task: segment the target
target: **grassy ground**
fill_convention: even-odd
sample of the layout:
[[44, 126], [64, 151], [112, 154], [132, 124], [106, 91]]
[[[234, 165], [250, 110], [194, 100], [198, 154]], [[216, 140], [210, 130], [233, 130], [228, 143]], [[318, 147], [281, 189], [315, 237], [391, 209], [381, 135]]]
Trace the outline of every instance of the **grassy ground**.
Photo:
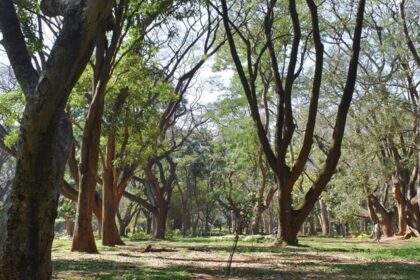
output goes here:
[[[271, 240], [248, 238], [240, 241], [232, 266], [232, 273], [230, 279], [355, 279], [420, 279], [420, 239], [402, 240], [389, 239], [377, 244], [370, 240], [366, 240], [335, 238], [321, 238], [301, 237], [299, 246], [275, 247], [271, 245]], [[169, 241], [126, 241], [127, 245], [114, 248], [103, 247], [98, 244], [100, 254], [93, 255], [70, 252], [70, 240], [55, 240], [52, 251], [54, 268], [53, 279], [166, 279], [170, 280], [185, 279], [222, 279], [232, 244], [232, 238], [226, 237], [216, 237], [214, 238], [175, 238]], [[144, 253], [143, 251], [148, 245], [152, 245], [152, 249], [165, 249], [165, 251]]]

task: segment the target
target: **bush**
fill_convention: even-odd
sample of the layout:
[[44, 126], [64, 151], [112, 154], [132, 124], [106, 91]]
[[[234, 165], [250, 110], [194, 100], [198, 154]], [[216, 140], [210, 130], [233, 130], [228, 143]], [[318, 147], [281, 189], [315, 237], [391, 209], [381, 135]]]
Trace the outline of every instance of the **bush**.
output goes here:
[[255, 242], [260, 243], [270, 241], [274, 241], [275, 239], [276, 238], [271, 235], [249, 235], [242, 238], [242, 241], [247, 242]]
[[144, 241], [153, 239], [151, 237], [151, 236], [143, 232], [137, 232], [133, 234], [128, 238], [132, 241]]

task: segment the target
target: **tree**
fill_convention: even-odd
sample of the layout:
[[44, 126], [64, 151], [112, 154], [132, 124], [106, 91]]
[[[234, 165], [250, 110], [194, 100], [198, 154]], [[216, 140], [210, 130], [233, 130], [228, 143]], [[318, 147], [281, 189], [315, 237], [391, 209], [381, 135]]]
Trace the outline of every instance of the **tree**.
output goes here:
[[[286, 160], [288, 151], [295, 131], [293, 116], [292, 92], [294, 83], [301, 73], [306, 50], [306, 45], [301, 54], [302, 58], [300, 67], [296, 69], [299, 53], [299, 46], [302, 39], [302, 30], [296, 2], [291, 0], [288, 9], [293, 28], [293, 38], [288, 59], [287, 74], [281, 72], [282, 68], [275, 47], [287, 45], [287, 41], [281, 41], [283, 34], [275, 34], [275, 28], [279, 18], [278, 14], [282, 7], [276, 0], [260, 5], [258, 12], [252, 11], [253, 5], [239, 5], [245, 9], [241, 13], [246, 17], [232, 20], [229, 16], [229, 11], [236, 6], [228, 6], [227, 0], [221, 0], [221, 12], [232, 58], [250, 107], [251, 115], [254, 121], [262, 147], [268, 163], [277, 178], [279, 189], [279, 221], [278, 240], [294, 245], [297, 241], [297, 233], [327, 184], [331, 178], [340, 157], [340, 148], [343, 136], [347, 114], [351, 102], [356, 80], [362, 30], [365, 0], [359, 2], [353, 38], [353, 43], [346, 84], [337, 112], [331, 144], [326, 156], [324, 168], [307, 193], [302, 206], [297, 209], [293, 209], [292, 189], [296, 182], [301, 175], [307, 162], [312, 148], [314, 131], [317, 117], [318, 103], [322, 79], [324, 48], [321, 38], [319, 23], [318, 8], [314, 1], [306, 1], [311, 17], [311, 31], [315, 50], [315, 68], [313, 77], [312, 94], [310, 98], [309, 111], [303, 140], [298, 157], [290, 167]], [[260, 68], [266, 52], [269, 58], [268, 63], [274, 82], [273, 89], [277, 97], [274, 149], [272, 148], [268, 134], [262, 122], [258, 104], [257, 79], [261, 73]], [[244, 56], [245, 64], [241, 58], [238, 48], [238, 40], [245, 47]], [[256, 22], [251, 26], [245, 23], [251, 19]], [[257, 20], [263, 18], [263, 22]], [[265, 35], [264, 39], [261, 34]]]
[[26, 98], [26, 102], [21, 124], [16, 169], [10, 199], [6, 204], [7, 218], [2, 226], [1, 255], [0, 268], [2, 272], [0, 279], [51, 279], [51, 245], [54, 234], [53, 229], [57, 208], [59, 188], [62, 182], [69, 136], [68, 122], [62, 117], [69, 94], [85, 67], [90, 57], [99, 31], [109, 15], [113, 1], [96, 1], [74, 2], [55, 0], [45, 0], [41, 2], [41, 9], [45, 15], [52, 17], [63, 16], [63, 25], [59, 35], [41, 72], [35, 71], [21, 28], [21, 24], [12, 1], [2, 0], [0, 4], [0, 30], [3, 36], [2, 43], [6, 51], [15, 75]]

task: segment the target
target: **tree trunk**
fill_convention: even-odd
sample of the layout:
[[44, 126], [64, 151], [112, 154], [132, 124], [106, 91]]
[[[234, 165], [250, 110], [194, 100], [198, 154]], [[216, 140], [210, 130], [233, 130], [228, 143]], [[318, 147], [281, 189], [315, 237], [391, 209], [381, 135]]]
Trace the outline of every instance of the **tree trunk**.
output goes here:
[[313, 236], [317, 235], [316, 224], [316, 216], [314, 215], [310, 215], [312, 216], [309, 216], [307, 220], [309, 220], [309, 235]]
[[329, 234], [330, 229], [329, 228], [329, 223], [328, 212], [327, 207], [323, 199], [320, 199], [319, 201], [320, 213], [319, 219], [322, 231], [322, 235], [324, 236], [328, 236]]
[[[91, 223], [93, 206], [91, 201], [94, 195], [96, 189], [98, 173], [98, 165], [100, 149], [100, 140], [102, 125], [102, 120], [104, 109], [104, 103], [107, 83], [109, 78], [108, 74], [110, 70], [110, 65], [101, 64], [107, 44], [105, 30], [103, 29], [99, 31], [95, 49], [97, 60], [94, 69], [94, 78], [92, 90], [92, 99], [88, 113], [86, 123], [83, 132], [79, 169], [80, 175], [79, 194], [75, 232], [72, 247], [72, 251], [77, 251], [91, 253], [97, 253], [97, 250], [92, 229], [92, 225], [88, 226], [87, 223]], [[81, 198], [81, 196], [92, 196], [88, 198]]]
[[[20, 27], [12, 1], [0, 1], [0, 30], [3, 36], [2, 41], [12, 65], [15, 75], [19, 82], [27, 100], [21, 124], [18, 153], [14, 182], [7, 208], [7, 215], [6, 225], [0, 225], [0, 238], [1, 257], [0, 262], [0, 279], [38, 279], [42, 280], [51, 278], [51, 247], [54, 234], [54, 223], [58, 200], [59, 188], [62, 183], [68, 142], [68, 133], [60, 128], [60, 122], [69, 94], [86, 66], [91, 55], [99, 28], [105, 16], [109, 14], [113, 1], [88, 1], [75, 5], [62, 1], [55, 2], [56, 5], [49, 5], [51, 1], [43, 0], [40, 5], [44, 13], [51, 16], [60, 15], [64, 17], [63, 23], [59, 36], [52, 49], [45, 68], [39, 76], [33, 68]], [[73, 15], [68, 14], [69, 4]]]
[[[122, 237], [127, 237], [128, 232], [127, 231], [128, 223], [125, 222], [124, 219], [120, 219], [122, 220], [119, 220], [119, 235]], [[133, 230], [133, 234], [135, 231], [136, 230]], [[122, 245], [120, 244], [115, 244], [118, 245]]]
[[103, 179], [103, 196], [102, 200], [103, 204], [102, 209], [103, 216], [102, 221], [102, 244], [106, 246], [125, 245], [120, 236], [117, 226], [116, 221], [116, 217], [121, 197], [116, 193], [117, 186], [114, 185], [114, 181], [112, 163], [108, 163], [105, 167]]
[[159, 207], [159, 211], [155, 218], [156, 218], [156, 230], [155, 235], [156, 239], [160, 239], [161, 240], [165, 239], [166, 227], [166, 222], [167, 218], [168, 210], [169, 207], [167, 205]]
[[[120, 233], [117, 226], [116, 221], [116, 215], [117, 209], [119, 202], [114, 202], [112, 195], [107, 195], [104, 186], [103, 209], [102, 233], [102, 244], [106, 246], [125, 245], [120, 236]], [[123, 236], [125, 236], [125, 232], [124, 234]]]
[[392, 179], [393, 183], [393, 190], [398, 212], [398, 220], [399, 230], [397, 234], [397, 235], [402, 236], [404, 236], [407, 232], [408, 228], [407, 219], [406, 206], [406, 202], [402, 191], [402, 187], [400, 183], [397, 178], [394, 175]]
[[209, 214], [207, 210], [205, 216], [204, 227], [203, 236], [209, 236], [210, 232], [209, 216]]
[[187, 201], [187, 199], [183, 200], [181, 218], [182, 219], [181, 230], [181, 234], [184, 236], [186, 236], [191, 226], [191, 220], [190, 213]]
[[260, 222], [262, 214], [262, 212], [258, 209], [254, 209], [254, 216], [253, 220], [251, 224], [252, 234], [255, 235], [260, 233]]
[[230, 218], [231, 216], [230, 223], [231, 221], [230, 226], [230, 233], [236, 233], [237, 224], [237, 220], [233, 210], [231, 210], [230, 213]]
[[374, 223], [379, 223], [381, 226], [384, 236], [389, 237], [393, 236], [393, 232], [392, 219], [393, 213], [388, 213], [385, 209], [381, 204], [376, 196], [372, 194], [368, 195], [367, 203], [368, 207], [368, 212], [371, 219]]
[[297, 233], [300, 227], [296, 229], [293, 222], [292, 211], [292, 196], [290, 191], [285, 190], [279, 185], [279, 213], [278, 228], [277, 239], [280, 244], [284, 242], [289, 245], [297, 245]]
[[[94, 237], [92, 223], [92, 208], [94, 193], [95, 189], [89, 188], [87, 184], [81, 183], [79, 190], [79, 195], [76, 220], [73, 237], [72, 247], [72, 251], [76, 251], [90, 253], [97, 253], [97, 249]], [[81, 181], [83, 182], [86, 177], [83, 176]], [[95, 183], [96, 185], [96, 178]]]
[[73, 236], [74, 226], [74, 220], [69, 218], [66, 218], [65, 220], [66, 232], [69, 237], [72, 237]]
[[72, 247], [72, 251], [76, 251], [90, 253], [97, 253], [97, 250], [92, 227], [92, 214], [94, 194], [96, 189], [99, 154], [99, 144], [101, 132], [101, 126], [100, 124], [102, 120], [104, 96], [99, 93], [98, 97], [93, 99], [88, 115], [86, 124], [83, 133], [83, 139], [81, 151], [80, 176], [79, 194], [75, 230]]
[[154, 220], [152, 215], [149, 212], [146, 216], [145, 214], [146, 218], [146, 232], [147, 234], [151, 234], [152, 232], [153, 222], [154, 224], [153, 220]]
[[[44, 128], [34, 120], [43, 121], [33, 116], [22, 120], [21, 141], [19, 149], [21, 153], [17, 162], [15, 177], [10, 195], [5, 204], [7, 217], [0, 226], [0, 245], [4, 246], [1, 256], [0, 279], [49, 279], [51, 274], [51, 248], [54, 235], [54, 222], [56, 217], [59, 193], [59, 187], [63, 178], [65, 162], [65, 153], [70, 138], [68, 134], [69, 130], [69, 125], [66, 119], [62, 119], [63, 126], [59, 125], [60, 121], [60, 114], [54, 117], [50, 125]], [[25, 111], [26, 116], [35, 112], [28, 112], [28, 106]], [[57, 132], [60, 128], [60, 138], [58, 142]]]

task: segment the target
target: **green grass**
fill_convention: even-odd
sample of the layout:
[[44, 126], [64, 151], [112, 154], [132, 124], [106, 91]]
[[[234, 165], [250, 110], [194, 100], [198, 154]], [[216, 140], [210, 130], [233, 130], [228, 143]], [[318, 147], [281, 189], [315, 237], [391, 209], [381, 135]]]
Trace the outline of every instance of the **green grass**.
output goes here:
[[[358, 279], [420, 279], [420, 240], [415, 239], [377, 244], [369, 240], [336, 238], [306, 237], [300, 238], [299, 246], [275, 247], [270, 240], [257, 238], [240, 239], [232, 268], [232, 275], [238, 279]], [[194, 279], [204, 276], [219, 279], [223, 277], [227, 259], [231, 249], [232, 237], [214, 238], [188, 238], [174, 237], [170, 240], [162, 241], [147, 240], [143, 241], [134, 241], [126, 240], [127, 246], [113, 248], [101, 246], [97, 240], [100, 254], [94, 255], [75, 253], [70, 252], [70, 240], [55, 240], [53, 246], [53, 260], [54, 278], [65, 279], [155, 279]], [[143, 249], [150, 244], [155, 248], [163, 248], [173, 250], [169, 252], [142, 253]]]

